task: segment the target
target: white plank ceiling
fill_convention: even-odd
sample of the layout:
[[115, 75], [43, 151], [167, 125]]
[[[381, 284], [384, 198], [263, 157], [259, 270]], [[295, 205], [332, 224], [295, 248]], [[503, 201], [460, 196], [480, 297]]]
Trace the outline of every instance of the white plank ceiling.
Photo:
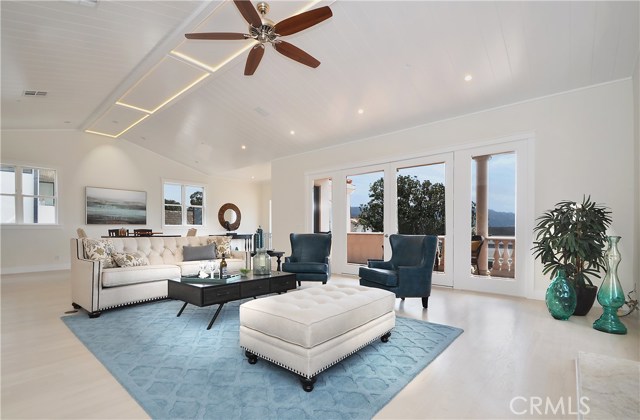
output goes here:
[[[525, 2], [323, 1], [315, 3], [272, 1], [268, 17], [276, 23], [306, 7], [330, 6], [334, 17], [298, 34], [282, 37], [322, 61], [315, 70], [284, 57], [269, 46], [255, 76], [243, 76], [246, 50], [219, 68], [220, 64], [250, 42], [246, 41], [185, 41], [185, 32], [247, 32], [247, 26], [232, 2], [168, 1], [4, 1], [0, 2], [1, 21], [2, 129], [70, 129], [106, 132], [118, 137], [112, 141], [129, 141], [207, 173], [222, 173], [269, 178], [268, 163], [273, 159], [498, 106], [600, 83], [631, 77], [640, 52], [639, 2]], [[154, 109], [184, 87], [186, 91], [160, 108]], [[45, 91], [47, 96], [24, 96], [26, 90]], [[470, 83], [463, 80], [466, 74], [474, 76]], [[141, 121], [123, 133], [131, 123]]]

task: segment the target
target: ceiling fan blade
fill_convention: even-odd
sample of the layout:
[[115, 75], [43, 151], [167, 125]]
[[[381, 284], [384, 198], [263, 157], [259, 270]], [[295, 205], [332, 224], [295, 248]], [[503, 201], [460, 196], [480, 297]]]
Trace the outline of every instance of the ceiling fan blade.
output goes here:
[[188, 39], [216, 40], [242, 40], [250, 38], [250, 36], [245, 34], [239, 33], [232, 33], [221, 32], [217, 33], [190, 33], [184, 35]]
[[314, 68], [318, 67], [320, 65], [320, 61], [319, 61], [304, 51], [297, 47], [287, 42], [283, 41], [278, 42], [273, 44], [274, 48], [280, 53], [300, 63], [308, 66]]
[[274, 31], [281, 36], [290, 35], [306, 29], [323, 21], [331, 17], [332, 17], [332, 10], [327, 6], [304, 12], [286, 19], [278, 23], [274, 27]]
[[259, 44], [254, 46], [250, 52], [247, 59], [245, 67], [244, 75], [248, 76], [253, 75], [257, 68], [264, 54], [265, 49], [263, 44]]
[[233, 0], [236, 6], [246, 21], [253, 27], [258, 28], [262, 25], [262, 20], [256, 9], [253, 5], [250, 0]]

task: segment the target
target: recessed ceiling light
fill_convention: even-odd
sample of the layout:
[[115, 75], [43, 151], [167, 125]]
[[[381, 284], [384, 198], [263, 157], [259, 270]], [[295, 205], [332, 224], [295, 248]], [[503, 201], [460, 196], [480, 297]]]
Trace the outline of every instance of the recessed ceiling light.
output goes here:
[[362, 115], [364, 113], [364, 109], [361, 108], [357, 110], [358, 114]]
[[295, 131], [294, 130], [290, 130], [290, 135], [295, 135]]
[[254, 178], [255, 180], [255, 176], [251, 176], [252, 181]]
[[246, 149], [246, 145], [241, 145], [241, 149], [244, 150]]
[[472, 80], [473, 79], [472, 75], [468, 74], [466, 76], [465, 74], [464, 80], [467, 81], [467, 82]]

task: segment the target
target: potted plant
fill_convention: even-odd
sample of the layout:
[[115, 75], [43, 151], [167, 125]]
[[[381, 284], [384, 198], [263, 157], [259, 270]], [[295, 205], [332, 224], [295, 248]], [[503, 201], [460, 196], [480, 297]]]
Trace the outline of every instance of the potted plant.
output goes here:
[[535, 259], [540, 259], [544, 266], [543, 271], [544, 275], [550, 273], [553, 279], [560, 268], [564, 270], [569, 280], [576, 292], [578, 302], [573, 315], [586, 315], [594, 303], [597, 291], [597, 287], [593, 285], [589, 277], [594, 276], [599, 277], [600, 270], [605, 268], [605, 262], [604, 253], [607, 242], [606, 230], [611, 224], [610, 212], [607, 208], [592, 201], [589, 196], [584, 197], [581, 204], [571, 201], [562, 201], [556, 204], [552, 210], [547, 211], [537, 219], [537, 224], [534, 229], [535, 239], [533, 249]]

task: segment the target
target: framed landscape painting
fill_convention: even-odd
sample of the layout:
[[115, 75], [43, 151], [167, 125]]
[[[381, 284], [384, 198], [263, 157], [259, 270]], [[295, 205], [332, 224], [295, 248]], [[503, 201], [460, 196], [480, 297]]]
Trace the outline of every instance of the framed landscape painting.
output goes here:
[[92, 187], [86, 187], [86, 224], [98, 224], [121, 225], [125, 224], [142, 225], [146, 225], [146, 192]]

